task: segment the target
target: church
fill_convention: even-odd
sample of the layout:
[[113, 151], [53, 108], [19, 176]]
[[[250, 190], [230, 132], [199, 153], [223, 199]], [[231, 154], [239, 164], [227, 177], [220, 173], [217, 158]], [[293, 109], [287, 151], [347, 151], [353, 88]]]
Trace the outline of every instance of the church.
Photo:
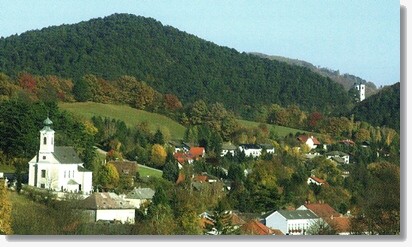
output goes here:
[[55, 131], [51, 128], [52, 122], [48, 117], [44, 122], [44, 128], [40, 132], [40, 145], [37, 154], [29, 163], [29, 178], [28, 185], [40, 188], [47, 189], [54, 191], [88, 194], [93, 193], [92, 180], [92, 172], [84, 168], [82, 160], [78, 156], [73, 147], [65, 146], [54, 146], [54, 137]]

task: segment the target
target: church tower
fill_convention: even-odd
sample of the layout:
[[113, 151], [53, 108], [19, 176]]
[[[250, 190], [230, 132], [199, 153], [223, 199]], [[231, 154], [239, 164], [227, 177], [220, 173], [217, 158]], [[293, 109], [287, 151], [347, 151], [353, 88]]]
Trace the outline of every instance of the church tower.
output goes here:
[[365, 93], [365, 84], [359, 83], [360, 84], [356, 84], [355, 88], [356, 86], [356, 88], [359, 92], [359, 101], [362, 101], [366, 98]]
[[52, 121], [47, 117], [47, 119], [43, 121], [44, 125], [45, 125], [43, 129], [41, 130], [40, 131], [40, 147], [39, 152], [40, 154], [49, 153], [53, 153], [54, 151], [54, 135], [55, 131], [52, 129], [51, 129], [50, 125], [52, 125]]

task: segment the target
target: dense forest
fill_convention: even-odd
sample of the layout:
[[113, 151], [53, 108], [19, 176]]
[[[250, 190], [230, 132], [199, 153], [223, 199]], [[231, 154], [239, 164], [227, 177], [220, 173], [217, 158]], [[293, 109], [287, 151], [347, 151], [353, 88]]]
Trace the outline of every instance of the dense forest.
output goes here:
[[376, 126], [386, 126], [400, 131], [400, 113], [401, 104], [400, 97], [400, 84], [399, 82], [391, 86], [384, 87], [380, 92], [361, 102], [354, 107], [352, 112], [357, 120], [362, 121], [368, 122]]
[[342, 74], [339, 70], [334, 70], [329, 68], [318, 66], [313, 65], [313, 64], [306, 61], [279, 56], [273, 56], [255, 52], [250, 53], [252, 54], [261, 57], [279, 61], [285, 62], [292, 65], [296, 65], [308, 68], [313, 71], [327, 77], [331, 78], [335, 82], [342, 85], [346, 90], [350, 90], [354, 84], [358, 84], [360, 83], [365, 84], [366, 88], [366, 98], [378, 92], [379, 90], [373, 82], [367, 81], [357, 76], [346, 73]]
[[162, 24], [154, 19], [125, 14], [116, 14], [103, 18], [98, 18], [72, 25], [64, 25], [46, 28], [0, 39], [0, 71], [13, 77], [24, 71], [36, 75], [54, 75], [73, 80], [75, 84], [85, 75], [91, 74], [109, 81], [124, 75], [133, 76], [162, 93], [176, 94], [183, 103], [191, 103], [198, 99], [203, 99], [210, 103], [220, 102], [229, 109], [245, 116], [253, 109], [262, 105], [277, 104], [284, 106], [295, 104], [306, 110], [318, 110], [324, 112], [346, 109], [349, 101], [348, 95], [344, 88], [330, 79], [313, 72], [307, 68], [262, 58], [221, 46]]

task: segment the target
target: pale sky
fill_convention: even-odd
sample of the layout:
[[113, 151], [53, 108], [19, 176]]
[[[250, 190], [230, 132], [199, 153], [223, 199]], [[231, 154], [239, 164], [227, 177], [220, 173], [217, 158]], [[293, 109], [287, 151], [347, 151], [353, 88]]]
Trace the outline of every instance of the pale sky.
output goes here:
[[392, 85], [400, 80], [400, 2], [392, 0], [298, 0], [290, 1], [282, 0], [170, 0], [166, 1], [154, 0], [88, 0], [40, 0], [34, 1], [12, 0], [0, 0], [0, 38], [27, 31], [64, 24], [71, 24], [117, 13], [128, 13], [156, 19], [164, 25], [168, 25], [219, 45], [233, 48], [240, 52], [259, 52], [269, 55], [277, 55], [306, 61], [318, 66], [339, 70], [341, 74], [348, 73], [360, 77], [377, 85]]

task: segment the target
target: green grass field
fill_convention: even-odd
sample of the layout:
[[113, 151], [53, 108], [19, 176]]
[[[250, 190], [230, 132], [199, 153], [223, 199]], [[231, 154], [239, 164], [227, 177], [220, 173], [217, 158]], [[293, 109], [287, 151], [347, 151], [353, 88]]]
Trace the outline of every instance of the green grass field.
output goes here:
[[168, 131], [172, 139], [183, 139], [185, 128], [184, 126], [165, 116], [158, 114], [135, 109], [126, 105], [103, 104], [91, 102], [78, 102], [74, 103], [60, 103], [59, 106], [62, 109], [88, 119], [94, 116], [98, 116], [111, 118], [120, 120], [125, 122], [128, 127], [132, 127], [142, 122], [146, 122], [149, 124], [149, 128], [154, 132], [159, 129], [166, 135]]
[[[159, 129], [166, 133], [169, 132], [171, 139], [183, 139], [185, 128], [184, 126], [165, 116], [158, 114], [132, 108], [126, 105], [122, 105], [106, 104], [90, 102], [77, 102], [75, 103], [60, 103], [59, 106], [62, 109], [82, 117], [89, 119], [93, 116], [107, 117], [117, 119], [125, 122], [127, 126], [131, 127], [141, 122], [147, 122], [152, 131]], [[305, 131], [277, 125], [269, 125], [270, 129], [280, 137], [286, 136], [290, 133], [294, 134], [298, 132], [305, 132]], [[245, 120], [239, 120], [241, 125], [247, 128], [252, 128], [256, 127], [261, 123]]]
[[140, 177], [147, 177], [147, 176], [151, 177], [155, 177], [162, 178], [162, 176], [163, 172], [159, 170], [151, 169], [141, 165], [139, 165], [138, 170]]

